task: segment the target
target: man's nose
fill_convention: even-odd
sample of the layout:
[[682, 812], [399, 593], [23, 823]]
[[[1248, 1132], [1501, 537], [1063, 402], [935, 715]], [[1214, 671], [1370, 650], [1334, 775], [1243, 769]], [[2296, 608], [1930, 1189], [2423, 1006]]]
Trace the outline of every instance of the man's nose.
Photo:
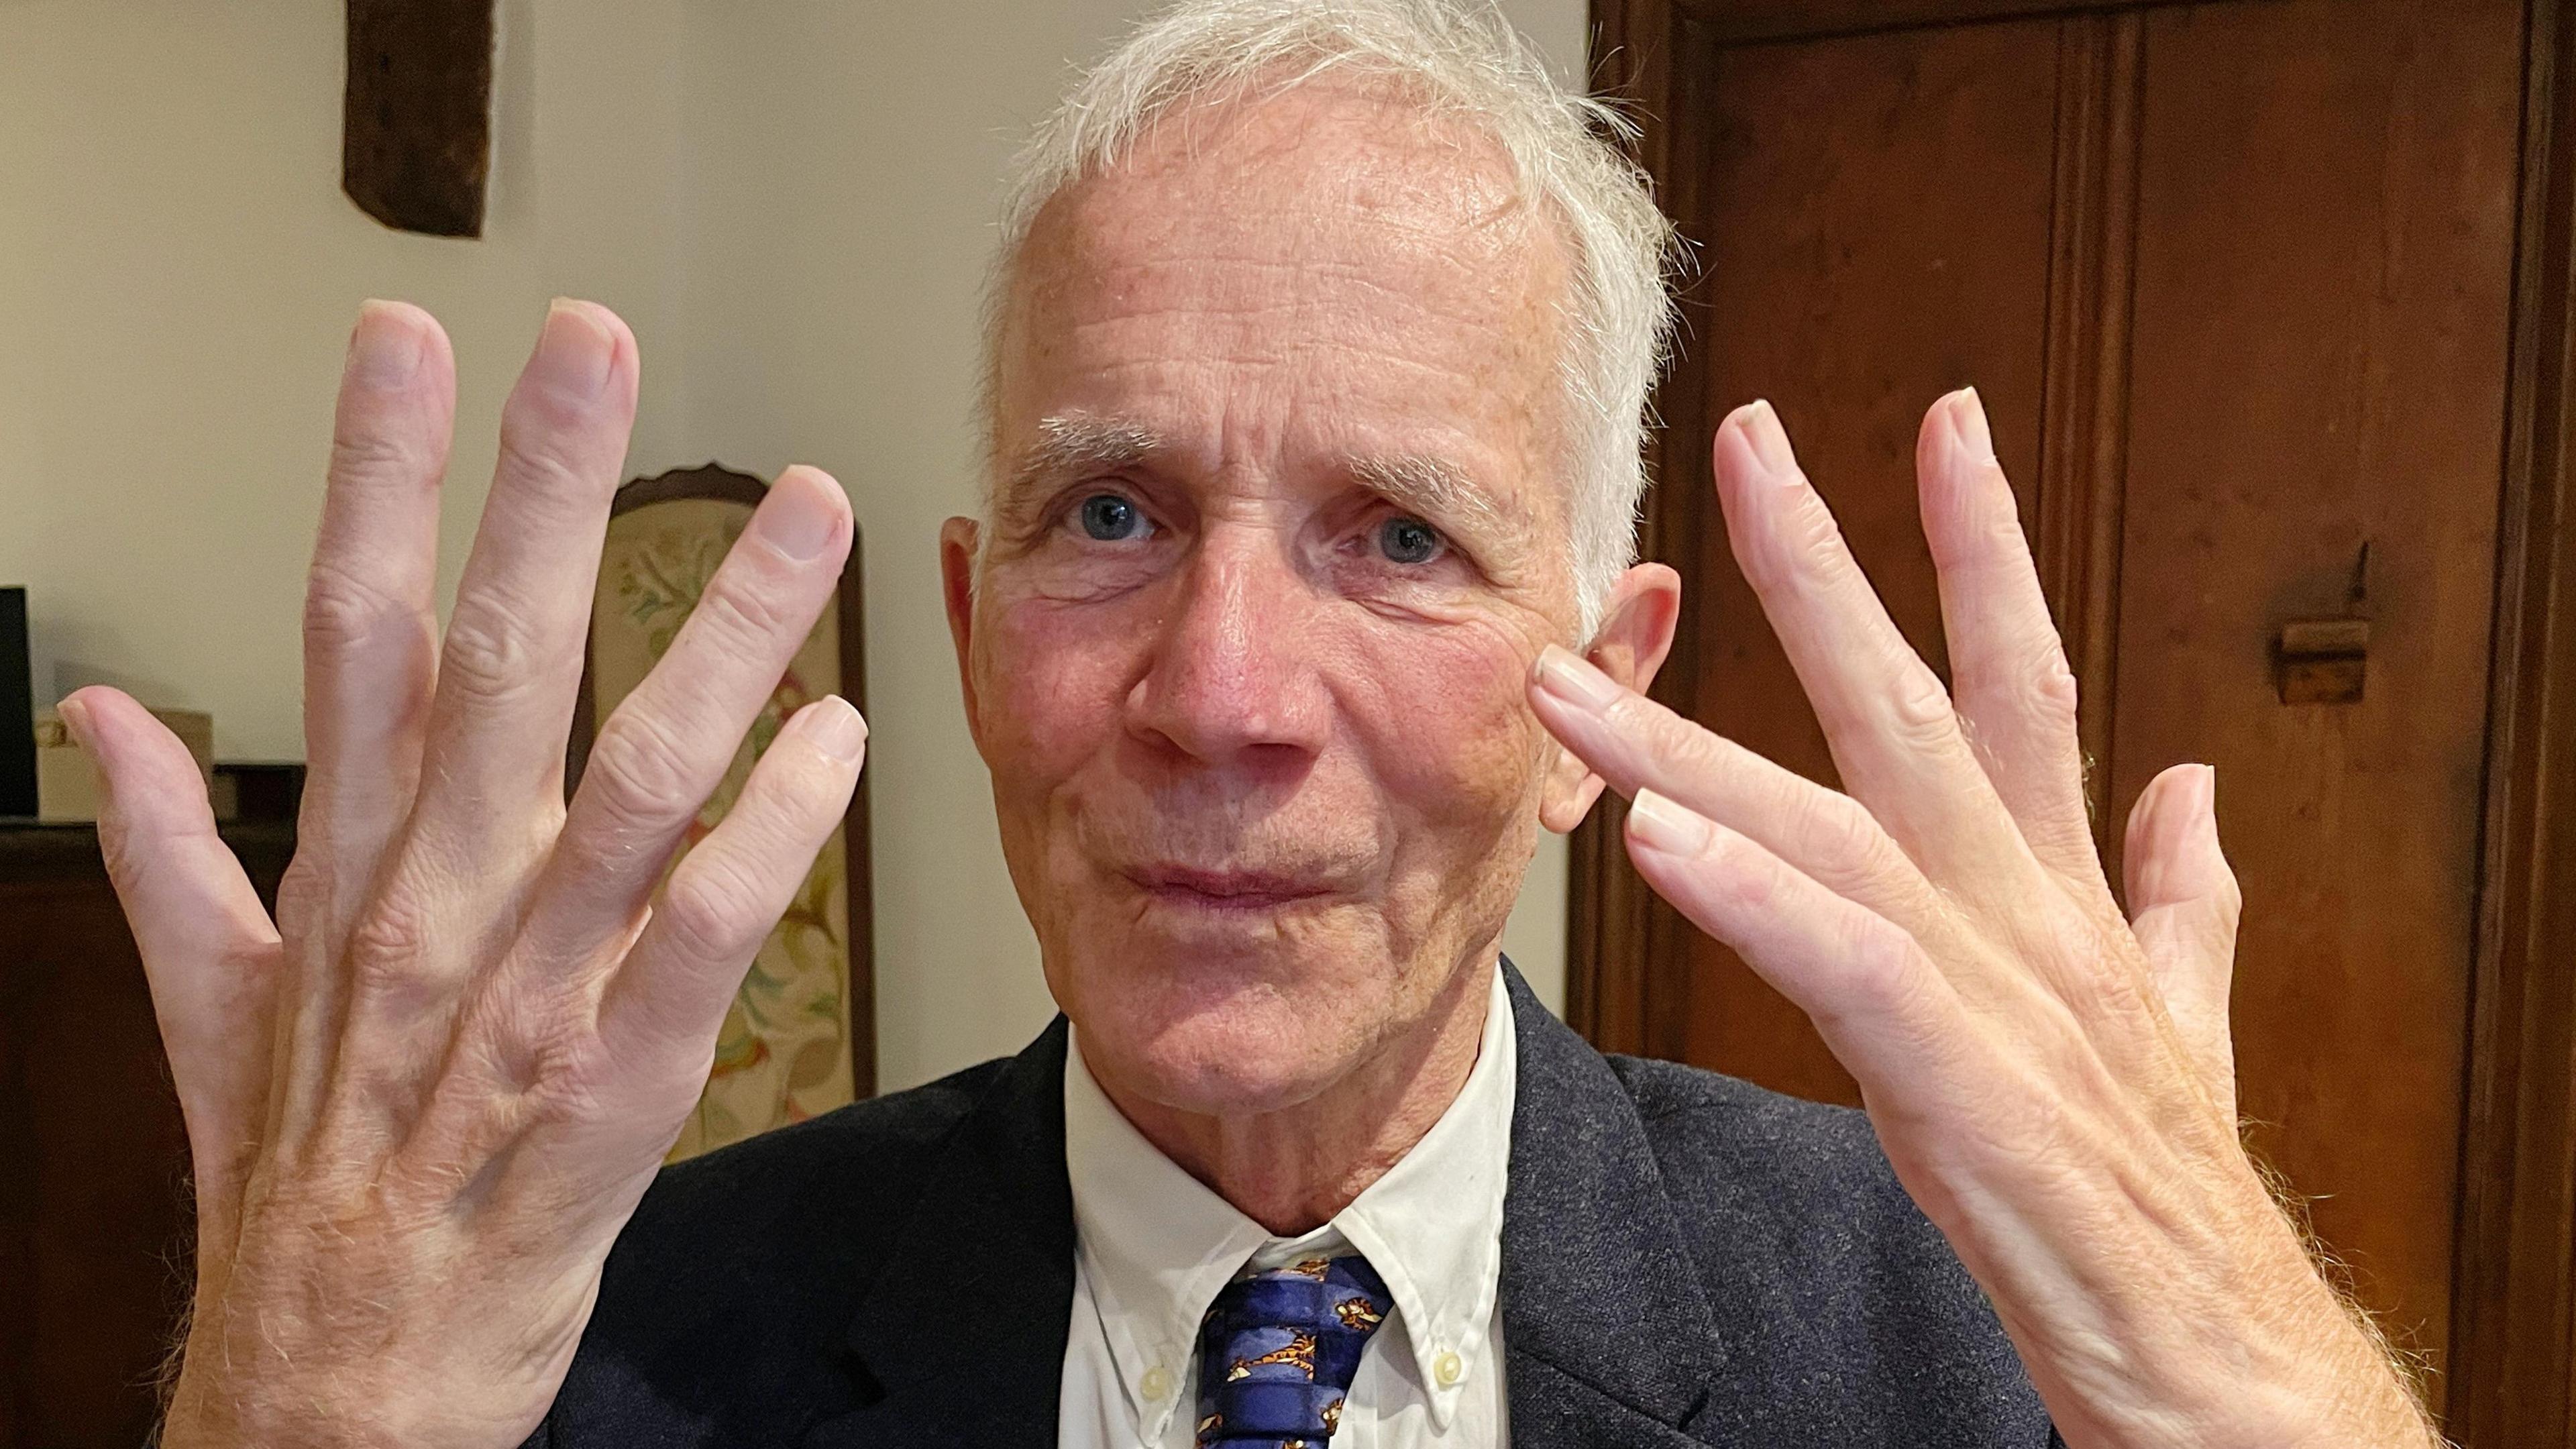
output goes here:
[[1322, 676], [1313, 597], [1307, 584], [1263, 530], [1218, 528], [1202, 539], [1179, 579], [1173, 610], [1161, 620], [1147, 669], [1129, 697], [1131, 729], [1141, 737], [1210, 765], [1296, 767], [1323, 750], [1330, 728], [1329, 692]]

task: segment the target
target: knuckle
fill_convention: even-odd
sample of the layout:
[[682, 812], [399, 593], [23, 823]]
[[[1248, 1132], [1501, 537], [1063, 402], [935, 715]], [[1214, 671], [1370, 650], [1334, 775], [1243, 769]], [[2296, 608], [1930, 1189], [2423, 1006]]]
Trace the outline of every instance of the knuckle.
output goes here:
[[1902, 1014], [1921, 984], [1919, 953], [1911, 938], [1882, 918], [1864, 911], [1855, 910], [1842, 913], [1830, 931], [1831, 948], [1836, 954], [1844, 990], [1841, 994], [1846, 1008], [1882, 1018]]
[[1767, 911], [1785, 884], [1777, 860], [1734, 833], [1721, 831], [1712, 842], [1707, 853], [1715, 888], [1723, 897], [1722, 905], [1730, 916], [1741, 919]]
[[1743, 562], [1749, 579], [1761, 593], [1829, 578], [1841, 565], [1845, 547], [1840, 530], [1829, 510], [1811, 487], [1800, 487], [1786, 506], [1778, 509], [1775, 526], [1765, 545], [1748, 551], [1752, 556]]
[[1867, 875], [1888, 866], [1892, 843], [1867, 809], [1847, 795], [1820, 790], [1806, 791], [1803, 805], [1795, 807], [1800, 817], [1794, 828], [1816, 860], [1827, 865], [1834, 874], [1847, 878]]
[[1959, 724], [1951, 696], [1936, 675], [1918, 660], [1908, 660], [1902, 667], [1887, 702], [1889, 724], [1899, 745], [1926, 752], [1949, 746], [1959, 739]]
[[334, 430], [327, 467], [329, 480], [345, 483], [370, 483], [406, 478], [420, 467], [412, 450], [392, 437], [360, 427], [344, 425]]
[[739, 828], [759, 836], [786, 839], [802, 835], [812, 822], [838, 818], [839, 793], [852, 772], [810, 741], [788, 736], [775, 743], [761, 758], [759, 771], [729, 817]]
[[545, 660], [534, 633], [520, 612], [490, 601], [459, 603], [442, 646], [440, 682], [471, 704], [501, 704], [517, 699], [541, 677]]
[[325, 652], [343, 651], [375, 637], [387, 624], [406, 617], [411, 611], [394, 595], [357, 572], [335, 564], [317, 561], [309, 573], [302, 617], [302, 633], [308, 648]]
[[752, 576], [739, 555], [718, 572], [710, 588], [702, 596], [692, 616], [692, 625], [721, 647], [750, 650], [803, 632], [792, 603], [774, 580]]
[[693, 813], [711, 784], [707, 771], [692, 761], [687, 750], [660, 721], [631, 709], [615, 711], [600, 730], [579, 791], [620, 827], [657, 828]]
[[2035, 641], [2032, 658], [2026, 670], [2032, 707], [2053, 724], [2072, 725], [2079, 715], [2079, 686], [2059, 641], [2050, 633]]
[[136, 886], [142, 863], [142, 852], [138, 850], [131, 826], [111, 802], [101, 810], [98, 822], [98, 839], [104, 868], [119, 895], [130, 894]]
[[2231, 935], [2241, 918], [2244, 902], [2244, 895], [2240, 881], [2233, 870], [2222, 867], [2217, 876], [2216, 907], [2223, 925]]
[[659, 914], [672, 941], [683, 955], [698, 961], [732, 963], [755, 950], [767, 927], [767, 891], [725, 852], [701, 850], [692, 853], [670, 877]]
[[376, 900], [354, 923], [344, 951], [353, 982], [361, 987], [386, 984], [414, 977], [429, 954], [433, 934], [426, 912], [416, 898], [399, 890]]
[[1628, 692], [1616, 699], [1604, 714], [1616, 735], [1641, 742], [1657, 757], [1677, 763], [1691, 763], [1705, 760], [1714, 737], [1691, 721], [1642, 694]]
[[588, 505], [609, 491], [594, 475], [602, 472], [597, 460], [586, 455], [584, 430], [589, 418], [583, 407], [553, 397], [541, 390], [532, 398], [524, 388], [506, 405], [500, 431], [497, 475], [534, 487], [545, 497]]
[[519, 992], [500, 1014], [498, 1036], [509, 1085], [518, 1092], [542, 1099], [562, 1094], [568, 1083], [581, 1079], [591, 1018], [581, 994], [569, 989], [534, 989]]
[[300, 848], [281, 874], [276, 893], [276, 918], [281, 929], [292, 935], [309, 923], [328, 921], [332, 897], [331, 877], [312, 852]]
[[1640, 700], [1637, 707], [1651, 721], [1652, 735], [1660, 752], [1675, 762], [1703, 772], [1713, 773], [1729, 764], [1727, 743], [1717, 735], [1693, 721], [1651, 701]]

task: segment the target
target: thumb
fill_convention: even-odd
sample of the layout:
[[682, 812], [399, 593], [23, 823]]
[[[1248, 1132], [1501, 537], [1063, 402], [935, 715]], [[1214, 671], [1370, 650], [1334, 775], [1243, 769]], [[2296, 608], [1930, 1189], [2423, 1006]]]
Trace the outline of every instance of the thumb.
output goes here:
[[219, 836], [197, 763], [181, 741], [130, 696], [95, 686], [68, 696], [58, 708], [61, 719], [98, 769], [103, 792], [98, 828], [103, 856], [143, 961], [195, 1162], [201, 1216], [226, 1217], [266, 1117], [274, 998], [280, 958], [279, 938], [245, 873]]
[[2202, 764], [2169, 768], [2149, 784], [2131, 813], [2125, 838], [2124, 873], [2132, 930], [2144, 952], [2170, 1016], [2206, 1085], [2231, 1118], [2235, 1111], [2235, 1079], [2228, 1003], [2242, 895], [2220, 845], [2214, 804], [2215, 770]]

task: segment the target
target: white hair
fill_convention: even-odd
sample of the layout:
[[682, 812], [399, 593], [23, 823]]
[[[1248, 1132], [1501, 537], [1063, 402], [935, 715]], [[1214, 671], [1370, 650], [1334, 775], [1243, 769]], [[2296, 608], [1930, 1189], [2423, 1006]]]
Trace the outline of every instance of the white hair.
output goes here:
[[1329, 72], [1383, 81], [1426, 110], [1486, 133], [1507, 152], [1524, 198], [1555, 218], [1570, 249], [1572, 281], [1561, 304], [1568, 346], [1558, 365], [1565, 392], [1571, 566], [1584, 638], [1597, 630], [1611, 585], [1634, 558], [1650, 394], [1673, 331], [1666, 269], [1674, 248], [1672, 228], [1654, 204], [1648, 179], [1620, 147], [1637, 134], [1633, 123], [1605, 102], [1560, 86], [1533, 48], [1487, 0], [1183, 0], [1153, 17], [1079, 80], [1021, 151], [1011, 171], [1000, 264], [986, 320], [988, 410], [1012, 268], [1041, 209], [1058, 193], [1096, 171], [1116, 164], [1153, 122], [1182, 104], [1237, 100], [1265, 82], [1284, 89]]

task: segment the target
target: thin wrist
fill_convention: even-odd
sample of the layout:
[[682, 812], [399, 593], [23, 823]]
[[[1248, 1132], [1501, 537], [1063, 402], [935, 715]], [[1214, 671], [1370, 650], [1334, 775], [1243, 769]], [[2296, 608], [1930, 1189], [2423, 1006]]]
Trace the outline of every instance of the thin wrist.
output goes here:
[[2006, 1310], [2006, 1322], [2073, 1449], [2429, 1449], [2441, 1443], [2398, 1362], [2367, 1319], [2321, 1273], [2293, 1221], [2267, 1201], [2246, 1207], [2226, 1241], [2207, 1235], [2128, 1285], [2133, 1291], [2093, 1298], [2094, 1312], [2056, 1321], [2051, 1332]]

